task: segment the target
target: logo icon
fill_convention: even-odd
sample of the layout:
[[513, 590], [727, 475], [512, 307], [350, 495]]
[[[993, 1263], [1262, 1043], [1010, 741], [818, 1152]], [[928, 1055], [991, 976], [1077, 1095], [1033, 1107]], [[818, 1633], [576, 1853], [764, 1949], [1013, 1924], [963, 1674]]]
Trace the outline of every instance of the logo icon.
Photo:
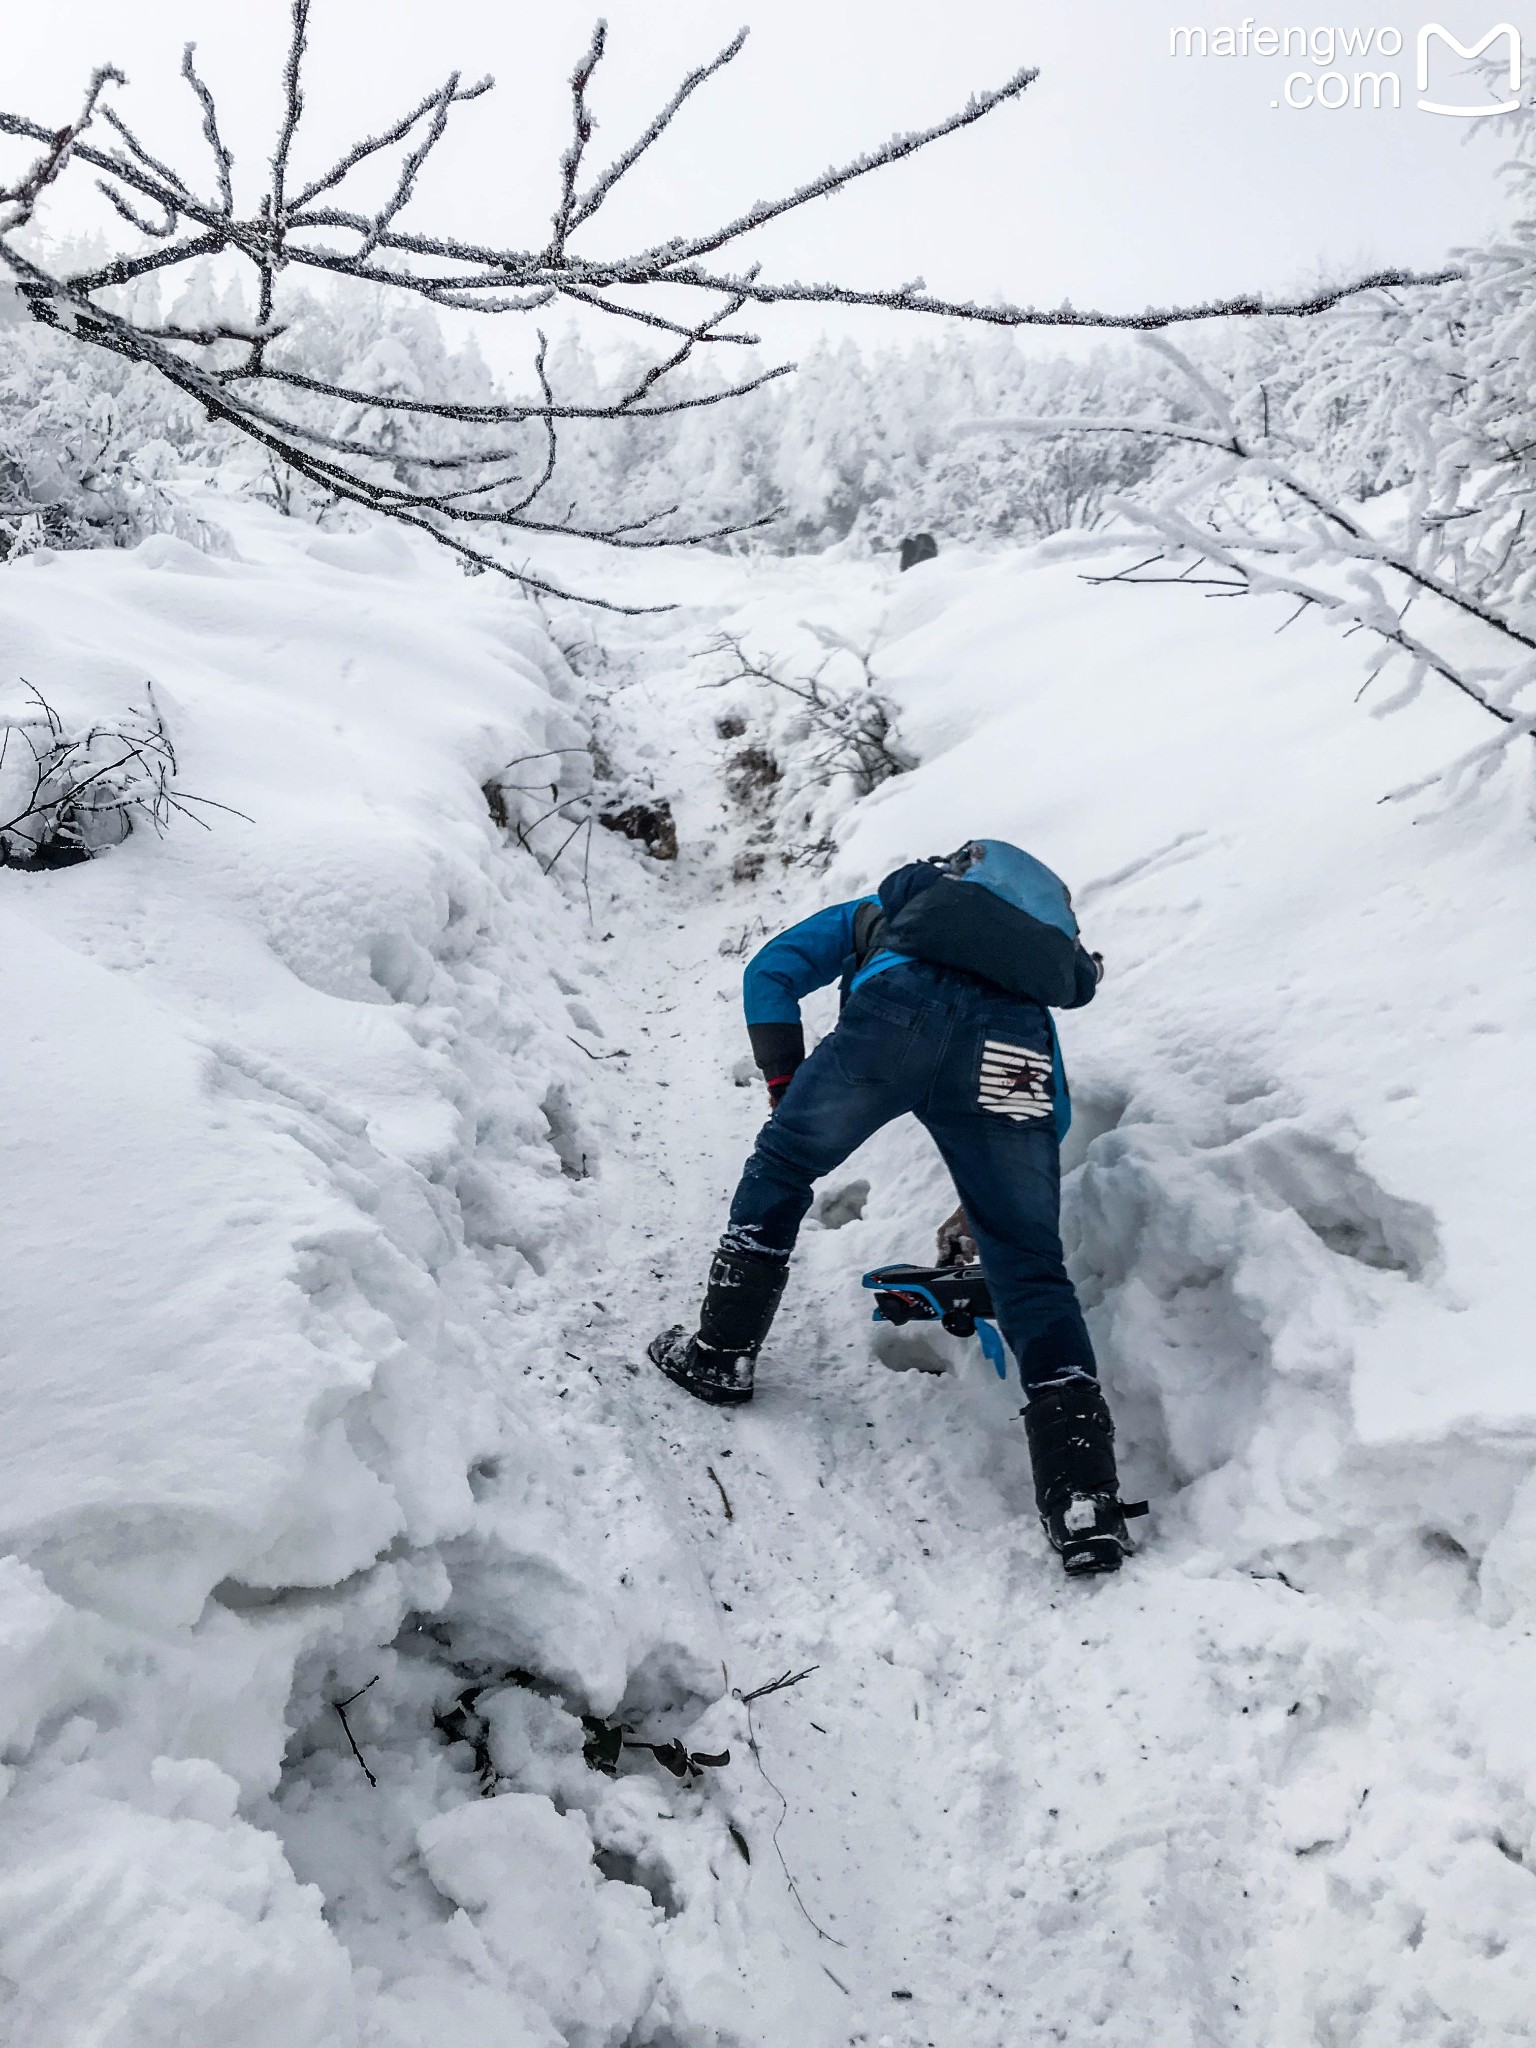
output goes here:
[[1430, 23], [1420, 29], [1417, 40], [1417, 84], [1420, 94], [1427, 93], [1429, 86], [1429, 54], [1431, 42], [1437, 38], [1464, 59], [1473, 61], [1501, 39], [1506, 40], [1508, 55], [1508, 87], [1512, 96], [1499, 102], [1474, 106], [1444, 104], [1421, 97], [1416, 104], [1420, 109], [1434, 114], [1471, 119], [1515, 111], [1521, 104], [1519, 96], [1522, 64], [1520, 29], [1509, 23], [1499, 23], [1474, 44], [1466, 45], [1441, 25]]

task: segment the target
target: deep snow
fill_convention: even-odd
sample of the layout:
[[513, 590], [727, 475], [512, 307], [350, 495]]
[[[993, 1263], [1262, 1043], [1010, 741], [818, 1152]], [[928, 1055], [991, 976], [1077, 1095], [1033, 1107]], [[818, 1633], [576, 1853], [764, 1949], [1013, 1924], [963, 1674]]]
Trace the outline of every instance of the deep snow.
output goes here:
[[[152, 676], [192, 789], [243, 811], [48, 877], [1, 873], [0, 1342], [4, 1347], [0, 2016], [17, 2048], [405, 2048], [829, 2043], [1386, 2048], [1530, 2040], [1536, 2014], [1536, 1429], [1522, 1235], [1536, 1172], [1518, 1127], [1533, 1046], [1529, 768], [1518, 761], [1468, 809], [1377, 802], [1479, 737], [1465, 707], [1433, 698], [1376, 720], [1340, 643], [1253, 606], [1090, 586], [1049, 555], [946, 555], [899, 580], [886, 564], [641, 558], [604, 580], [684, 607], [654, 621], [539, 616], [504, 587], [387, 534], [329, 535], [222, 504], [229, 556], [159, 538], [129, 553], [30, 559], [0, 572], [0, 670], [83, 712], [120, 712]], [[1033, 1526], [1017, 1401], [969, 1345], [871, 1327], [859, 1272], [925, 1250], [952, 1197], [919, 1131], [884, 1132], [823, 1191], [749, 1412], [701, 1411], [638, 1364], [652, 1329], [691, 1310], [730, 1184], [762, 1109], [738, 1017], [740, 959], [762, 930], [978, 831], [1022, 841], [1065, 873], [1109, 973], [1098, 1002], [1063, 1025], [1079, 1116], [1067, 1150], [1066, 1234], [1121, 1423], [1129, 1486], [1156, 1503], [1143, 1554], [1115, 1583], [1067, 1587]], [[867, 639], [920, 767], [865, 798], [795, 787], [808, 754], [787, 698], [700, 688], [722, 627], [792, 661], [815, 647], [806, 622]], [[594, 727], [606, 795], [671, 797], [683, 850], [673, 866], [606, 832], [575, 840], [550, 876], [494, 821], [480, 786], [507, 765], [522, 823], [583, 782]], [[583, 1713], [732, 1759], [685, 1785], [637, 1749], [611, 1780], [582, 1762]], [[731, 754], [756, 742], [786, 773], [746, 803], [728, 792]], [[750, 1712], [733, 1695], [815, 1666]], [[780, 857], [832, 835], [831, 862]]]

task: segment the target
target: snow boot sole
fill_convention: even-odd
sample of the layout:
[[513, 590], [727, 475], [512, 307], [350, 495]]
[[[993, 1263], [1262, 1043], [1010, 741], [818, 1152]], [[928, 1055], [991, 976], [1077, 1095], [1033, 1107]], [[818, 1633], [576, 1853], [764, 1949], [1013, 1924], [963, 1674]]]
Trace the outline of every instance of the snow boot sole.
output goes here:
[[733, 1406], [748, 1403], [753, 1398], [754, 1362], [747, 1354], [726, 1353], [701, 1344], [678, 1324], [654, 1337], [646, 1351], [652, 1363], [674, 1383], [698, 1399], [712, 1405]]
[[1147, 1512], [1144, 1503], [1123, 1503], [1116, 1498], [1077, 1496], [1040, 1518], [1048, 1540], [1060, 1556], [1067, 1576], [1086, 1577], [1118, 1571], [1125, 1557], [1135, 1553], [1126, 1525], [1126, 1516]]

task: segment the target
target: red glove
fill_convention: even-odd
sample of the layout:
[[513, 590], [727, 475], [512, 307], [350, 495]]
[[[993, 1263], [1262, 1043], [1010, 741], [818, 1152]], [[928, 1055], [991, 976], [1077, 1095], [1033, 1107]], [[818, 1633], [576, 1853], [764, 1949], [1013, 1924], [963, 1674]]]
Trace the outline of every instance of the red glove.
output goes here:
[[783, 1075], [768, 1079], [766, 1083], [770, 1102], [771, 1110], [776, 1111], [793, 1078], [793, 1073]]

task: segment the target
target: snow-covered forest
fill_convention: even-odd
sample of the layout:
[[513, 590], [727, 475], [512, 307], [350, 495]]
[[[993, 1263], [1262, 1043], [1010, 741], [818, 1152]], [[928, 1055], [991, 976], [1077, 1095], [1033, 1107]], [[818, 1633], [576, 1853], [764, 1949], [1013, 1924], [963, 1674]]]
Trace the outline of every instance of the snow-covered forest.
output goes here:
[[[1536, 1409], [1530, 1279], [1534, 859], [1536, 117], [1511, 117], [1507, 222], [1435, 280], [1353, 289], [1315, 310], [1175, 321], [1081, 345], [918, 309], [890, 342], [825, 341], [783, 377], [770, 343], [713, 349], [711, 325], [605, 335], [557, 308], [530, 377], [492, 369], [460, 302], [357, 275], [292, 280], [199, 247], [161, 278], [155, 219], [55, 237], [39, 200], [98, 125], [9, 141], [0, 206], [0, 1295], [0, 2042], [14, 2048], [1012, 2048], [1485, 2048], [1536, 2035]], [[749, 1409], [694, 1405], [645, 1363], [649, 1336], [693, 1308], [732, 1184], [766, 1108], [740, 1020], [742, 962], [774, 930], [978, 833], [1025, 845], [1066, 877], [1105, 984], [1061, 1029], [1077, 1112], [1062, 1155], [1064, 1240], [1119, 1426], [1125, 1491], [1151, 1500], [1134, 1559], [1106, 1580], [1064, 1580], [1036, 1522], [1019, 1398], [970, 1340], [870, 1322], [865, 1270], [929, 1253], [955, 1193], [921, 1129], [890, 1125], [821, 1187]], [[128, 138], [136, 208], [164, 168]], [[902, 571], [900, 541], [923, 532], [938, 554]]]

